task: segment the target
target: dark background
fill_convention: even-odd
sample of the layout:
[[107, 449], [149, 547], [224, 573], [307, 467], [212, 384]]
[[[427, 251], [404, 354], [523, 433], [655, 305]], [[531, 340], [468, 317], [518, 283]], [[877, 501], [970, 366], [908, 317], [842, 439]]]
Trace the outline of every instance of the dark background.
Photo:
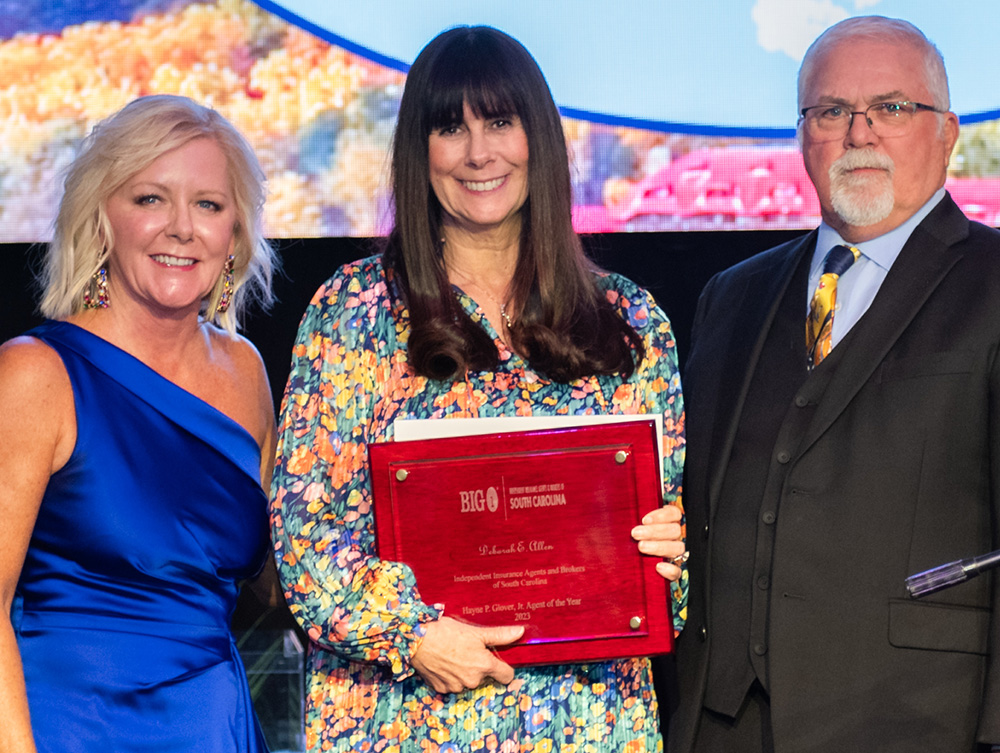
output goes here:
[[[769, 247], [801, 235], [803, 230], [651, 233], [625, 233], [584, 236], [584, 242], [590, 256], [603, 268], [623, 274], [649, 290], [672, 320], [682, 365], [689, 346], [690, 329], [700, 291], [713, 274]], [[301, 315], [318, 286], [342, 264], [379, 252], [378, 239], [326, 238], [318, 239], [284, 240], [276, 243], [281, 261], [281, 271], [275, 276], [274, 285], [277, 301], [269, 314], [256, 314], [248, 318], [243, 333], [259, 348], [271, 380], [277, 410], [287, 374], [291, 349]], [[0, 252], [7, 261], [5, 273], [0, 278], [0, 300], [4, 301], [0, 327], [0, 340], [6, 340], [42, 321], [35, 311], [36, 291], [33, 277], [45, 248], [26, 244], [1, 244]]]

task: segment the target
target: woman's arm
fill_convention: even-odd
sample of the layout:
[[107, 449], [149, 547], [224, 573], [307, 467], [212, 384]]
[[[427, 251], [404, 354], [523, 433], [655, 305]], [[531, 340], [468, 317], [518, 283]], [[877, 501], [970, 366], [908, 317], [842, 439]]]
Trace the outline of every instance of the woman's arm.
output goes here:
[[[276, 441], [276, 428], [274, 418], [274, 408], [269, 381], [264, 363], [257, 349], [249, 342], [241, 338], [244, 354], [239, 371], [239, 382], [243, 391], [253, 391], [256, 395], [258, 417], [256, 434], [261, 453], [260, 468], [261, 484], [266, 494], [270, 491], [274, 464]], [[269, 608], [284, 607], [284, 600], [282, 596], [272, 545], [262, 571], [247, 584], [261, 604]]]
[[372, 264], [340, 272], [317, 292], [303, 319], [293, 351], [292, 365], [279, 423], [277, 457], [272, 488], [271, 519], [279, 572], [290, 610], [314, 642], [346, 659], [384, 664], [399, 678], [413, 673], [409, 658], [423, 637], [423, 624], [438, 618], [438, 611], [420, 600], [412, 570], [403, 564], [379, 559], [375, 552], [367, 446], [373, 413], [397, 352], [384, 279]]
[[20, 338], [0, 346], [0, 476], [3, 486], [0, 495], [0, 518], [3, 522], [4, 544], [0, 549], [0, 698], [4, 721], [0, 728], [0, 750], [12, 753], [30, 753], [34, 750], [23, 671], [10, 615], [15, 591], [49, 476], [67, 462], [75, 442], [75, 417], [71, 384], [61, 361], [53, 350], [33, 339]]
[[657, 571], [671, 581], [671, 593], [674, 603], [674, 631], [682, 630], [686, 617], [688, 579], [687, 568], [683, 563], [685, 528], [682, 498], [682, 482], [685, 453], [684, 408], [675, 343], [669, 320], [650, 294], [626, 280], [620, 278], [622, 287], [613, 301], [643, 339], [645, 354], [633, 378], [635, 394], [640, 397], [645, 413], [661, 414], [663, 422], [663, 492], [665, 507], [646, 515], [633, 532], [633, 538], [639, 541], [640, 551], [647, 555], [667, 558], [676, 562], [665, 561], [657, 564]]

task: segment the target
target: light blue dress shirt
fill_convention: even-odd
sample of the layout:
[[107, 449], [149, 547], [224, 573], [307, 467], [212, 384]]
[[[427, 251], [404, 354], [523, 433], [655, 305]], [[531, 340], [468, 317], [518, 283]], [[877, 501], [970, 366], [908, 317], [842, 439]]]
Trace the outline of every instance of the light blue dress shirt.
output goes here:
[[837, 245], [853, 245], [860, 250], [862, 255], [838, 280], [837, 291], [837, 300], [832, 329], [832, 348], [853, 328], [867, 310], [896, 259], [914, 229], [945, 196], [946, 190], [942, 187], [913, 215], [898, 227], [879, 237], [857, 244], [849, 244], [831, 227], [824, 222], [819, 226], [817, 242], [810, 268], [806, 317], [811, 299], [822, 274], [822, 268], [829, 251]]

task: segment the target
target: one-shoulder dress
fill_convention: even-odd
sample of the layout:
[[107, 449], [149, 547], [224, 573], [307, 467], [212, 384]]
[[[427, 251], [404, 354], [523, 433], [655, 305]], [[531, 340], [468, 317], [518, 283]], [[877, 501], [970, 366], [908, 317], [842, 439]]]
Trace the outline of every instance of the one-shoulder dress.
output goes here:
[[42, 502], [16, 592], [12, 618], [24, 669], [33, 730], [39, 753], [259, 753], [267, 749], [253, 710], [246, 676], [229, 626], [240, 581], [259, 572], [269, 550], [266, 499], [259, 482], [259, 449], [253, 437], [237, 423], [104, 340], [70, 323], [48, 322], [27, 333], [56, 349], [69, 375], [75, 399], [77, 441], [69, 462], [51, 477]]

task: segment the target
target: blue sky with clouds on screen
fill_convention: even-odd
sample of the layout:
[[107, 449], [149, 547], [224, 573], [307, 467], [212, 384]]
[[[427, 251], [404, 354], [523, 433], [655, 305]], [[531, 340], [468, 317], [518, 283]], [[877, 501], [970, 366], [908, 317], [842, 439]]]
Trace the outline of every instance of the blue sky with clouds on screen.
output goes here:
[[364, 49], [405, 66], [434, 34], [452, 25], [484, 23], [499, 27], [521, 40], [541, 64], [561, 108], [597, 114], [599, 119], [711, 126], [720, 125], [752, 133], [755, 129], [792, 129], [796, 118], [795, 77], [804, 50], [824, 28], [848, 16], [871, 13], [908, 19], [923, 29], [943, 52], [950, 73], [953, 109], [968, 120], [1000, 109], [1000, 60], [995, 41], [1000, 22], [1000, 2], [993, 0], [825, 0], [670, 0], [635, 2], [624, 0], [510, 0], [503, 2], [368, 0], [362, 3], [331, 3], [326, 0], [263, 0], [257, 4], [357, 50]]

